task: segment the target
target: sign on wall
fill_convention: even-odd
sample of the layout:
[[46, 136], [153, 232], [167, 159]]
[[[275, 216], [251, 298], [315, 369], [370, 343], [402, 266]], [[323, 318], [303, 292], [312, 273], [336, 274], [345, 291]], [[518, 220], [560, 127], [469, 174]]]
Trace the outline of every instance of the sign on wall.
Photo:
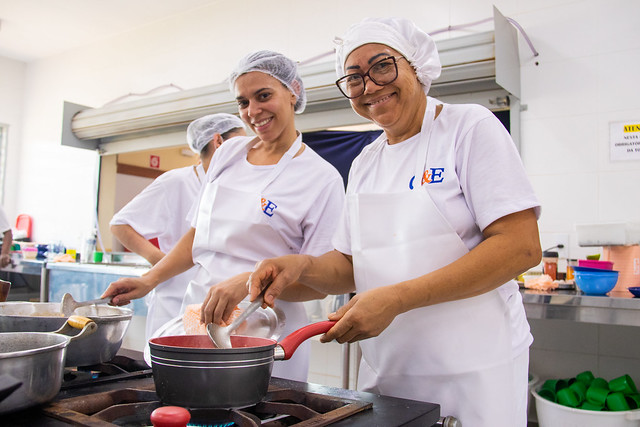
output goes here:
[[623, 160], [640, 160], [640, 120], [636, 121], [620, 122], [610, 123], [610, 155], [612, 161]]

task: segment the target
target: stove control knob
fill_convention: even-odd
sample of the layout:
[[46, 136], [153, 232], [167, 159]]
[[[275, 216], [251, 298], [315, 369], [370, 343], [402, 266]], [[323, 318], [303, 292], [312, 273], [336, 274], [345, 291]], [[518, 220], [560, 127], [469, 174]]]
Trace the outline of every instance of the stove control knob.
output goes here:
[[188, 422], [190, 421], [191, 415], [185, 408], [174, 406], [167, 406], [163, 407], [160, 407], [154, 410], [151, 414], [150, 419], [154, 427], [186, 427]]
[[439, 421], [436, 423], [434, 427], [438, 426], [438, 427], [442, 426], [443, 427], [461, 427], [462, 424], [461, 424], [459, 420], [452, 416], [448, 416], [444, 417], [440, 417]]

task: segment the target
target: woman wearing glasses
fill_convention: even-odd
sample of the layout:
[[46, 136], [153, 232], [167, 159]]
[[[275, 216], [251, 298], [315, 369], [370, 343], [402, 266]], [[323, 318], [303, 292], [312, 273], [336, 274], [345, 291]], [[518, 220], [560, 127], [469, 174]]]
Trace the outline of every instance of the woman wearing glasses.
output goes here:
[[[278, 52], [258, 51], [242, 59], [230, 77], [231, 86], [236, 98], [240, 117], [257, 136], [232, 138], [220, 146], [214, 154], [190, 229], [170, 253], [139, 279], [125, 278], [111, 284], [104, 296], [116, 295], [113, 302], [119, 306], [144, 295], [157, 284], [195, 264], [196, 272], [184, 296], [182, 311], [189, 305], [202, 303], [202, 320], [206, 323], [214, 322], [218, 324], [228, 322], [236, 305], [248, 295], [247, 280], [257, 261], [265, 258], [289, 254], [319, 255], [331, 249], [331, 237], [338, 223], [344, 200], [344, 183], [338, 171], [302, 142], [302, 136], [295, 128], [295, 113], [301, 113], [305, 108], [306, 96], [296, 63]], [[294, 286], [274, 304], [285, 313], [286, 323], [282, 332], [283, 336], [309, 323], [302, 301], [326, 296], [305, 286]], [[273, 375], [306, 382], [310, 347], [307, 341], [296, 352], [291, 359], [274, 367]]]
[[385, 132], [356, 158], [350, 172], [345, 213], [333, 241], [335, 250], [319, 257], [291, 256], [262, 261], [250, 277], [252, 299], [269, 284], [265, 299], [268, 304], [290, 283], [300, 282], [322, 292], [338, 294], [355, 290], [357, 295], [329, 318], [339, 322], [322, 337], [322, 341], [359, 342], [362, 352], [357, 388], [376, 393], [439, 403], [442, 414], [457, 416], [464, 426], [525, 426], [528, 376], [528, 348], [532, 340], [518, 287], [512, 278], [538, 264], [541, 259], [537, 223], [540, 208], [510, 136], [493, 114], [481, 106], [444, 104], [426, 95], [432, 81], [440, 75], [440, 64], [434, 41], [409, 21], [401, 19], [369, 19], [353, 26], [338, 42], [336, 60], [339, 87], [357, 113], [379, 125]]

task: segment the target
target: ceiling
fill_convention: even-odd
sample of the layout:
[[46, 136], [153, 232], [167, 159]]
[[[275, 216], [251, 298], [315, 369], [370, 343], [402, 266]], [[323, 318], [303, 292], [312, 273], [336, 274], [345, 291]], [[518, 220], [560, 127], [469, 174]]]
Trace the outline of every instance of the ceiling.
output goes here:
[[228, 0], [0, 0], [0, 57], [29, 62], [54, 55], [104, 39], [133, 30], [206, 5]]

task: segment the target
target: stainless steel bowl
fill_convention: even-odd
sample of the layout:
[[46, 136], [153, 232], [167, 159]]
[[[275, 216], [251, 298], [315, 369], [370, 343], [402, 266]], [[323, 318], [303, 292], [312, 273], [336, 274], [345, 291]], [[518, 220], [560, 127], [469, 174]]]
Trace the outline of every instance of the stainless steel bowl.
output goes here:
[[[88, 366], [106, 362], [112, 359], [120, 348], [133, 314], [132, 310], [125, 308], [102, 305], [78, 307], [73, 313], [92, 319], [98, 326], [97, 332], [83, 340], [82, 344], [71, 342], [67, 350], [66, 366]], [[61, 327], [66, 321], [60, 310], [60, 303], [0, 302], [0, 332], [49, 332], [54, 331]]]
[[[57, 331], [48, 333], [42, 332], [10, 332], [0, 333], [0, 374], [17, 382], [21, 385], [0, 402], [0, 414], [11, 412], [30, 407], [53, 399], [60, 389], [64, 371], [64, 361], [70, 344], [74, 343], [84, 345], [88, 343], [88, 339], [97, 329], [96, 324], [88, 319], [75, 316], [74, 320], [62, 325]], [[79, 328], [74, 336], [62, 335], [73, 328]]]

